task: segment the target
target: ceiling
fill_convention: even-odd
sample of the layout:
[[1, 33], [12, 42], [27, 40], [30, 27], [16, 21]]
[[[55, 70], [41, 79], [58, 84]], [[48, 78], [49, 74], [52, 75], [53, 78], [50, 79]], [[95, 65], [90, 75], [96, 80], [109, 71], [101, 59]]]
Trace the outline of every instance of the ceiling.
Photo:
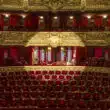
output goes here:
[[31, 11], [54, 11], [52, 12], [61, 11], [103, 11], [110, 10], [110, 0], [0, 0], [0, 10], [5, 11], [28, 11], [26, 12]]

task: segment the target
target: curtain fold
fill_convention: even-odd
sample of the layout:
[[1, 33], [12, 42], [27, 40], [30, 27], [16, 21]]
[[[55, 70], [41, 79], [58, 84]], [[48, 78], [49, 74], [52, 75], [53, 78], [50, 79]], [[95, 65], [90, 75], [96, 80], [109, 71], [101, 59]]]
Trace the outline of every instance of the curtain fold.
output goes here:
[[109, 26], [110, 28], [110, 16], [109, 14], [107, 22], [107, 26]]
[[33, 15], [29, 15], [25, 18], [24, 22], [24, 26], [27, 28], [38, 28], [38, 26], [39, 18], [37, 16]]
[[87, 27], [88, 25], [88, 18], [83, 16], [81, 18], [81, 27]]
[[101, 47], [97, 47], [96, 49], [95, 47], [95, 57], [99, 58], [102, 57], [102, 48]]
[[19, 59], [18, 48], [16, 47], [11, 47], [9, 48], [10, 50], [10, 56], [14, 61]]
[[73, 18], [73, 27], [77, 27], [77, 22], [76, 18]]
[[9, 21], [9, 25], [13, 27], [16, 27], [19, 22], [20, 18], [19, 16], [15, 15], [11, 15]]
[[4, 16], [2, 15], [0, 15], [0, 30], [3, 30], [4, 24]]
[[3, 66], [4, 64], [4, 48], [2, 47], [0, 47], [0, 65]]
[[94, 19], [95, 26], [99, 28], [101, 27], [103, 23], [103, 19], [102, 16], [96, 16]]
[[29, 47], [27, 47], [27, 51], [28, 55], [27, 55], [29, 59], [29, 65], [32, 65], [32, 60], [34, 59], [32, 59], [33, 47], [31, 46]]

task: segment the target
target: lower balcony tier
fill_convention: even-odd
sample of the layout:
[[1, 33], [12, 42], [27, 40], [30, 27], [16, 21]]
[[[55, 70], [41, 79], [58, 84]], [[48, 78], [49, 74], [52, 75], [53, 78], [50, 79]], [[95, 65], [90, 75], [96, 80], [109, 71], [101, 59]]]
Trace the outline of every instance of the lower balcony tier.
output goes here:
[[63, 74], [61, 75], [73, 75], [75, 73], [96, 73], [94, 72], [99, 73], [106, 73], [104, 74], [108, 73], [109, 75], [110, 71], [110, 68], [104, 67], [99, 67], [83, 66], [8, 66], [6, 67], [0, 67], [0, 72], [9, 72], [7, 73], [12, 72], [21, 72], [26, 73], [24, 72], [29, 72], [34, 74], [34, 73], [38, 72], [38, 74], [42, 73], [42, 75], [48, 75], [52, 76], [50, 75], [55, 75], [55, 74], [59, 76], [59, 75]]

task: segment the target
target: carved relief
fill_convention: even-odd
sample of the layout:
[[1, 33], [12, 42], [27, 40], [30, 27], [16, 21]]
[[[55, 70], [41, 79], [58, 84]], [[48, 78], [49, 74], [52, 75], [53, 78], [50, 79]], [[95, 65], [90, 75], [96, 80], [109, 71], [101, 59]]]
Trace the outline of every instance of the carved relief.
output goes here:
[[65, 70], [66, 71], [74, 71], [72, 70], [76, 71], [79, 71], [84, 72], [82, 71], [89, 72], [97, 72], [106, 73], [110, 73], [110, 68], [100, 67], [89, 67], [85, 66], [87, 67], [83, 66], [22, 66], [24, 67], [20, 66], [15, 66], [17, 67], [0, 67], [0, 72], [14, 72], [18, 71], [16, 72], [21, 71], [19, 72], [24, 71], [38, 71], [36, 70], [42, 71], [46, 71], [44, 70], [49, 71], [61, 71]]
[[74, 32], [13, 32], [9, 31], [11, 32], [0, 32], [0, 44], [3, 45], [15, 45], [32, 46], [50, 46], [54, 47], [61, 46], [86, 46], [84, 45], [93, 46], [106, 46], [110, 45], [110, 32], [80, 32], [82, 33]]
[[56, 11], [54, 10], [59, 10], [67, 6], [71, 7], [71, 5], [73, 9], [74, 7], [72, 6], [80, 6], [81, 4], [81, 0], [29, 0], [29, 5], [32, 6], [41, 5], [42, 7], [42, 5], [46, 7], [50, 10]]
[[17, 6], [23, 5], [23, 1], [22, 3], [23, 0], [2, 0], [2, 4], [7, 5], [19, 5]]
[[0, 9], [2, 10], [6, 9], [4, 10], [14, 10], [18, 11], [16, 10], [31, 11], [37, 11], [35, 10], [40, 11], [66, 11], [64, 10], [68, 11], [67, 10], [75, 11], [79, 10], [80, 11], [91, 10], [95, 11], [100, 10], [98, 11], [102, 10], [106, 10], [110, 9], [110, 0], [0, 0]]

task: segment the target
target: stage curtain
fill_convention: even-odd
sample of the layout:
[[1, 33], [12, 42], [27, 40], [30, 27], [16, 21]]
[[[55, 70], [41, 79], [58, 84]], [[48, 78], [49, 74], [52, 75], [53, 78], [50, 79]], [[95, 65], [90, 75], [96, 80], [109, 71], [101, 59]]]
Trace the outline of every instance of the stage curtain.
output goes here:
[[10, 56], [14, 61], [19, 59], [19, 57], [18, 48], [16, 47], [9, 47], [10, 52], [9, 50]]
[[96, 49], [95, 47], [95, 57], [99, 58], [102, 57], [102, 48], [101, 47], [97, 47]]
[[95, 16], [94, 21], [96, 27], [100, 28], [102, 26], [103, 22], [103, 20], [102, 16]]
[[87, 27], [88, 25], [88, 18], [83, 16], [81, 18], [81, 27]]
[[4, 24], [4, 16], [2, 15], [0, 15], [0, 30], [3, 30]]
[[29, 65], [32, 65], [32, 57], [33, 47], [31, 46], [29, 47], [27, 47], [27, 56], [29, 60]]
[[109, 14], [107, 22], [107, 26], [109, 26], [110, 28], [110, 16]]
[[4, 64], [4, 48], [2, 47], [0, 47], [0, 65], [3, 66]]
[[38, 20], [39, 20], [37, 16], [33, 15], [29, 15], [25, 18], [24, 22], [24, 26], [27, 28], [38, 28]]
[[77, 22], [76, 18], [73, 18], [73, 27], [77, 27]]
[[9, 19], [9, 25], [13, 27], [16, 27], [19, 22], [20, 18], [19, 16], [15, 15], [11, 15]]

